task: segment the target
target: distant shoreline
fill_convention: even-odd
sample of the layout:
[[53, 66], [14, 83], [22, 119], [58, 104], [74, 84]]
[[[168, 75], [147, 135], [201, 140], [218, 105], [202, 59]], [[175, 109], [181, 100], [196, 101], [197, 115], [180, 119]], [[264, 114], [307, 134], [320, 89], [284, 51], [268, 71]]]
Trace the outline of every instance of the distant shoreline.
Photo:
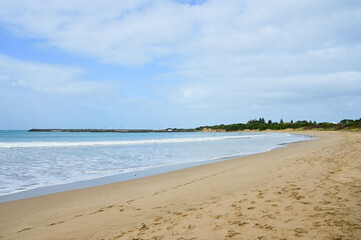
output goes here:
[[31, 129], [27, 131], [32, 132], [107, 132], [126, 133], [141, 133], [160, 132], [193, 132], [196, 130], [190, 129], [175, 129], [169, 128], [167, 129], [161, 129], [157, 130], [147, 129]]
[[307, 130], [305, 131], [314, 130], [328, 130], [337, 131], [341, 130], [356, 131], [360, 131], [361, 127], [361, 118], [356, 120], [348, 119], [343, 119], [338, 123], [334, 122], [330, 123], [326, 122], [316, 123], [316, 121], [305, 121], [307, 120], [292, 122], [294, 121], [284, 123], [282, 119], [281, 119], [280, 123], [269, 120], [268, 122], [263, 118], [249, 120], [246, 124], [242, 123], [238, 123], [225, 125], [224, 124], [211, 126], [202, 126], [195, 128], [170, 128], [154, 130], [155, 129], [57, 129], [53, 128], [47, 129], [40, 129], [34, 128], [27, 131], [32, 132], [106, 132], [129, 133], [138, 133], [161, 132], [227, 132], [250, 131], [262, 131], [269, 130], [273, 131], [284, 130]]

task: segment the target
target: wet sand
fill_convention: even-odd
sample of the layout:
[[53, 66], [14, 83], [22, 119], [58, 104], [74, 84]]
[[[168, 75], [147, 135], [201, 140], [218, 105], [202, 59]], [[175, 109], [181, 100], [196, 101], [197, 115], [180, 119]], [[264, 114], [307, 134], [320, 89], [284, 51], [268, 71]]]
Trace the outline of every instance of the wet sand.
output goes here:
[[310, 134], [320, 139], [292, 144], [285, 148], [245, 157], [194, 167], [187, 169], [129, 181], [110, 184], [98, 187], [71, 191], [9, 202], [0, 204], [0, 239], [361, 239], [361, 133], [331, 132], [300, 132], [304, 134]]

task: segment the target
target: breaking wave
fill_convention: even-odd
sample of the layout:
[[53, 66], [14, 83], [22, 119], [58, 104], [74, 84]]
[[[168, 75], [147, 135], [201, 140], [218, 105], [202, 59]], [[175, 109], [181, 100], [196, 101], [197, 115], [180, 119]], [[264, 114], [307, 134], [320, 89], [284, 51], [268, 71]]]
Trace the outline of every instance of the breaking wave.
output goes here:
[[24, 148], [45, 147], [71, 147], [94, 146], [101, 146], [124, 145], [134, 145], [151, 144], [170, 143], [193, 142], [213, 141], [217, 141], [231, 139], [241, 139], [255, 137], [250, 135], [248, 136], [232, 136], [210, 137], [188, 138], [180, 138], [158, 139], [135, 140], [127, 141], [86, 141], [78, 142], [80, 141], [74, 142], [4, 142], [0, 143], [0, 148]]

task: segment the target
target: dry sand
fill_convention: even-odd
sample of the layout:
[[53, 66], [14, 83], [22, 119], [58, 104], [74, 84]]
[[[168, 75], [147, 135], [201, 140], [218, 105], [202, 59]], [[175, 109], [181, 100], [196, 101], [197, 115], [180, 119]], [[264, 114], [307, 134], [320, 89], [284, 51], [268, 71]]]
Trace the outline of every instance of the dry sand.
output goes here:
[[285, 148], [250, 156], [135, 180], [86, 189], [72, 191], [0, 204], [0, 239], [361, 239], [361, 133], [309, 132], [320, 139], [306, 142], [292, 144]]

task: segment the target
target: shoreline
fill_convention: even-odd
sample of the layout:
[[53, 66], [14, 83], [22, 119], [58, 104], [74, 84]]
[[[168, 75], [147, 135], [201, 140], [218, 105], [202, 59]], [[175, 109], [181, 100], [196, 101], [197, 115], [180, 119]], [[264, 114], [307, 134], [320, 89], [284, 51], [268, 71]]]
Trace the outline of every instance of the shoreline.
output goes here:
[[[49, 194], [86, 188], [124, 181], [132, 180], [136, 179], [169, 172], [176, 171], [196, 166], [243, 157], [264, 152], [266, 152], [281, 148], [296, 142], [292, 141], [293, 142], [280, 143], [274, 146], [273, 148], [264, 150], [259, 152], [246, 153], [230, 156], [226, 156], [204, 160], [189, 162], [177, 163], [160, 166], [150, 167], [144, 169], [104, 176], [62, 183], [58, 183], [42, 186], [33, 186], [33, 188], [25, 189], [8, 194], [0, 195], [0, 203], [28, 198], [36, 197]], [[297, 142], [309, 141], [313, 139], [310, 135], [296, 133], [292, 135], [301, 135], [308, 139], [297, 140]]]
[[[166, 166], [162, 166], [148, 169], [106, 176], [92, 179], [77, 181], [68, 183], [58, 184], [40, 187], [35, 188], [13, 193], [0, 196], [0, 203], [3, 203], [18, 200], [37, 197], [69, 191], [89, 188], [96, 187], [100, 187], [104, 185], [121, 182], [131, 181], [137, 179], [150, 177], [156, 175], [169, 173], [171, 172], [183, 170], [194, 167], [219, 162], [240, 158], [260, 153], [253, 153], [255, 154], [250, 154], [233, 157], [224, 157], [216, 159], [193, 162], [181, 163]], [[273, 149], [269, 150], [270, 151], [281, 148], [287, 147], [287, 145], [293, 143], [284, 143], [286, 144], [281, 144]]]
[[0, 203], [0, 238], [5, 239], [94, 239], [98, 238], [113, 239], [174, 239], [195, 237], [199, 239], [256, 239], [266, 239], [295, 238], [304, 239], [334, 237], [356, 238], [361, 236], [360, 213], [361, 172], [360, 153], [361, 134], [340, 132], [309, 132], [312, 136], [320, 138], [315, 140], [289, 144], [287, 148], [280, 148], [270, 151], [224, 161], [207, 164], [138, 179], [104, 185], [90, 188], [75, 190], [8, 202]]

